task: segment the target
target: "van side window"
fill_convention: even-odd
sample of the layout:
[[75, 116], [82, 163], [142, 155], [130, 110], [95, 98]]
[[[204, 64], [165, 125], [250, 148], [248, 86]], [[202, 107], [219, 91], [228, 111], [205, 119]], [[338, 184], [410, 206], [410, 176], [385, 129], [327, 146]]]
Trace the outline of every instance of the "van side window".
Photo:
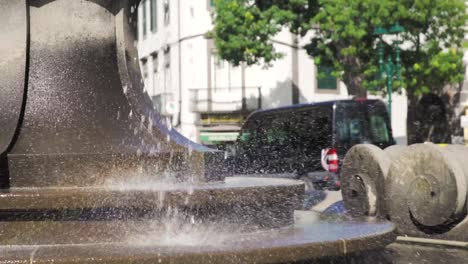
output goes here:
[[341, 142], [360, 142], [363, 136], [362, 130], [363, 130], [361, 122], [362, 121], [358, 118], [347, 118], [349, 119], [339, 120], [337, 123], [337, 128], [338, 140]]
[[366, 108], [356, 104], [340, 104], [337, 110], [336, 119], [336, 132], [338, 147], [342, 150], [346, 150], [355, 144], [362, 143], [368, 141], [367, 124], [366, 119], [367, 113]]
[[378, 144], [386, 144], [391, 143], [393, 139], [392, 140], [390, 121], [387, 114], [386, 107], [382, 104], [375, 103], [370, 105], [368, 109], [369, 123], [369, 133], [373, 143]]
[[388, 144], [392, 141], [391, 136], [390, 125], [384, 104], [370, 101], [372, 102], [359, 104], [345, 103], [340, 104], [337, 110], [336, 119], [336, 129], [337, 143], [344, 151], [355, 144], [363, 143], [382, 144]]
[[375, 115], [371, 115], [370, 118], [370, 126], [371, 136], [374, 142], [389, 142], [389, 136], [387, 124], [383, 116]]

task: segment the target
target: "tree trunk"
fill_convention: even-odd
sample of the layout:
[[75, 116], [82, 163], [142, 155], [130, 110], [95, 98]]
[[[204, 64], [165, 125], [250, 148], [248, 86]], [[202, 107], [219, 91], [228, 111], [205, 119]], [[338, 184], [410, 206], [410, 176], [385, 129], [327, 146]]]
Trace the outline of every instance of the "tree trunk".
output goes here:
[[357, 97], [366, 98], [367, 96], [367, 90], [363, 87], [362, 83], [363, 83], [364, 78], [363, 74], [357, 75], [350, 73], [345, 73], [343, 76], [343, 81], [346, 85], [347, 86], [348, 94]]
[[418, 115], [418, 104], [419, 98], [411, 93], [413, 92], [408, 91], [408, 96], [407, 94], [408, 99], [407, 114], [407, 141], [408, 145], [412, 144], [419, 143], [420, 139], [421, 138], [419, 134], [420, 132], [420, 121]]
[[407, 130], [408, 144], [422, 143], [427, 141], [437, 143], [452, 143], [452, 137], [462, 137], [462, 130], [460, 126], [460, 115], [463, 109], [459, 108], [459, 103], [460, 89], [452, 87], [447, 87], [437, 94], [436, 93], [423, 95], [421, 98], [415, 96], [408, 92], [408, 103]]
[[448, 122], [447, 131], [447, 142], [450, 143], [457, 144], [455, 143], [463, 144], [463, 129], [460, 124], [460, 119], [464, 112], [464, 107], [460, 107], [460, 100], [462, 84], [457, 87], [453, 86], [448, 86], [443, 95], [442, 96], [442, 100], [446, 106], [447, 124]]

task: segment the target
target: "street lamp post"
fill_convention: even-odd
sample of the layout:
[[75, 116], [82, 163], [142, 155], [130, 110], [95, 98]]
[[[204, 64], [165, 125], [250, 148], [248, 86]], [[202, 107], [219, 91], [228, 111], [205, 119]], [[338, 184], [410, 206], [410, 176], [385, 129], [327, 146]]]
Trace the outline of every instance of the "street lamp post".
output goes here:
[[[405, 32], [405, 29], [397, 22], [389, 29], [381, 27], [377, 27], [374, 31], [374, 35], [378, 36], [379, 40], [378, 47], [378, 53], [379, 59], [378, 58], [379, 67], [379, 79], [386, 78], [387, 89], [388, 99], [388, 113], [391, 118], [392, 108], [393, 78], [400, 80], [401, 72], [401, 68], [400, 47], [399, 49], [400, 42], [399, 40], [393, 41], [393, 51], [387, 56], [387, 60], [385, 62], [384, 45], [385, 41], [383, 39], [383, 35], [391, 35], [395, 34], [397, 35], [400, 33]], [[395, 56], [395, 64], [393, 61], [393, 56]], [[382, 75], [385, 74], [385, 76]]]

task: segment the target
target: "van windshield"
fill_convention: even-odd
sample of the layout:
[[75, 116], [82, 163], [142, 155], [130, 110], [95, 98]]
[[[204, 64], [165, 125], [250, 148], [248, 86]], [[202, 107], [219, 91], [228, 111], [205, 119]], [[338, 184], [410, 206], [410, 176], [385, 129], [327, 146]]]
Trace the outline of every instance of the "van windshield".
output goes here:
[[385, 107], [382, 103], [375, 101], [367, 101], [360, 103], [342, 103], [337, 106], [336, 115], [336, 138], [338, 145], [346, 149], [350, 148], [353, 145], [361, 143], [369, 143], [385, 147], [393, 144], [392, 139], [389, 122]]

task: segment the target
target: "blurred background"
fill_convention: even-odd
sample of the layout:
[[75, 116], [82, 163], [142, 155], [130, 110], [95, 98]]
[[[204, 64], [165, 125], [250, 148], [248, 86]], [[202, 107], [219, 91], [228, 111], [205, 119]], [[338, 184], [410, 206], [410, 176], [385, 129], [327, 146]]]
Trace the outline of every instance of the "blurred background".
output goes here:
[[[278, 29], [264, 42], [282, 57], [274, 60], [251, 63], [233, 63], [223, 59], [216, 43], [220, 30], [229, 30], [229, 27], [215, 29], [216, 25], [222, 27], [228, 18], [225, 2], [231, 3], [230, 12], [235, 15], [247, 1], [180, 0], [143, 0], [138, 8], [138, 47], [142, 72], [147, 92], [151, 97], [157, 110], [172, 123], [173, 127], [195, 142], [222, 149], [229, 148], [238, 137], [240, 128], [250, 113], [259, 109], [266, 109], [289, 105], [360, 97], [354, 93], [350, 93], [347, 85], [342, 81], [343, 69], [337, 69], [335, 63], [324, 63], [324, 56], [320, 61], [308, 49], [312, 39], [320, 33], [319, 29], [295, 30], [286, 22], [278, 23]], [[440, 82], [436, 90], [431, 87], [411, 97], [403, 85], [396, 83], [392, 92], [391, 123], [396, 143], [403, 144], [430, 141], [437, 143], [465, 143], [461, 118], [468, 103], [467, 91], [468, 87], [465, 81]], [[388, 91], [383, 84], [381, 89], [376, 90], [368, 89], [364, 97], [380, 99], [388, 104]], [[417, 110], [411, 122], [413, 134], [408, 141], [407, 118], [409, 99]], [[411, 32], [401, 33], [402, 60], [405, 67], [405, 50], [410, 51], [412, 46], [403, 40], [410, 38]], [[260, 13], [270, 10], [275, 1], [255, 1]], [[383, 36], [384, 41], [391, 44], [400, 36]], [[370, 48], [375, 51], [375, 64], [377, 67], [378, 53], [377, 44]], [[465, 76], [465, 65], [468, 58], [464, 57], [461, 75]], [[232, 43], [236, 43], [235, 36], [239, 37], [239, 32], [233, 32]], [[253, 24], [254, 28], [257, 17], [253, 9]], [[295, 6], [282, 8], [287, 11], [294, 10]], [[224, 12], [221, 18], [217, 17], [217, 12]], [[240, 17], [244, 24], [248, 16]], [[356, 23], [351, 16], [349, 24]], [[386, 21], [390, 27], [395, 21]], [[314, 25], [322, 26], [317, 20]], [[368, 32], [371, 37], [376, 34]], [[301, 2], [317, 2], [313, 1], [296, 1]], [[310, 16], [317, 14], [316, 10]], [[239, 49], [245, 48], [239, 44]], [[391, 18], [392, 14], [385, 14]]]

